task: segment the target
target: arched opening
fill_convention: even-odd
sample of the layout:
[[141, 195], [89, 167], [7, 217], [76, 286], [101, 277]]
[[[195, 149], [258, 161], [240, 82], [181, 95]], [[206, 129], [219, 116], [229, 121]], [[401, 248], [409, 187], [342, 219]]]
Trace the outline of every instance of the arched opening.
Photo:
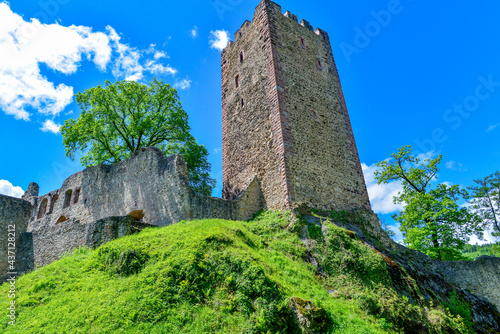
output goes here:
[[51, 202], [50, 207], [48, 213], [49, 214], [53, 213], [53, 211], [55, 204], [59, 197], [57, 193], [56, 195], [53, 196]]
[[74, 198], [73, 202], [74, 204], [78, 203], [81, 190], [81, 188], [77, 188], [74, 193]]
[[242, 50], [240, 53], [240, 63], [243, 63], [244, 59], [244, 54]]
[[63, 222], [68, 220], [69, 219], [65, 216], [61, 216], [56, 222], [56, 224]]
[[69, 206], [71, 202], [71, 199], [73, 191], [70, 189], [65, 192], [65, 196], [63, 208], [65, 208]]
[[141, 221], [142, 217], [143, 219], [145, 215], [143, 211], [144, 210], [136, 210], [129, 213], [129, 217], [130, 215], [134, 221]]
[[42, 218], [45, 214], [47, 209], [48, 199], [46, 198], [44, 198], [41, 203], [40, 205], [38, 214], [37, 219], [38, 219]]

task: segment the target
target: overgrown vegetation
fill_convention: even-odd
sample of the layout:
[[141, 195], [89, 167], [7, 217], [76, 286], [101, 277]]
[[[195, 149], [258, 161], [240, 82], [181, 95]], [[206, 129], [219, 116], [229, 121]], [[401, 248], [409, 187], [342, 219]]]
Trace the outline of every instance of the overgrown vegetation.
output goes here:
[[[313, 315], [318, 319], [317, 333], [395, 333], [399, 332], [468, 333], [467, 307], [452, 298], [449, 305], [435, 305], [412, 301], [393, 290], [385, 258], [356, 238], [354, 234], [325, 221], [322, 228], [290, 217], [289, 213], [262, 212], [249, 222], [210, 220], [183, 222], [159, 229], [147, 229], [138, 234], [113, 241], [96, 250], [82, 249], [50, 265], [22, 277], [17, 282], [16, 327], [0, 323], [1, 333], [266, 333], [302, 333], [295, 313], [297, 309], [304, 318]], [[319, 267], [311, 264], [311, 252], [300, 239], [309, 233]], [[3, 298], [0, 309], [7, 310], [7, 300]], [[0, 288], [3, 297], [7, 295], [7, 284]], [[303, 305], [314, 305], [308, 311]]]

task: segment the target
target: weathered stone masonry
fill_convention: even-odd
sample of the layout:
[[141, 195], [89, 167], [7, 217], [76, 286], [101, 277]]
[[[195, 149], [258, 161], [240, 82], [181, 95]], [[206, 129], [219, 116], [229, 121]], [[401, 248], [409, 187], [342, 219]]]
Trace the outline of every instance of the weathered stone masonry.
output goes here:
[[235, 38], [222, 53], [222, 96], [224, 188], [223, 198], [235, 198], [255, 175], [260, 181], [267, 209], [285, 209], [303, 204], [315, 208], [345, 210], [370, 207], [357, 150], [329, 39], [328, 34], [319, 28], [314, 31], [310, 24], [304, 20], [299, 24], [296, 16], [287, 11], [283, 16], [280, 5], [266, 0], [257, 6], [252, 22], [246, 21], [236, 33]]
[[[189, 187], [186, 164], [180, 156], [165, 157], [157, 148], [146, 148], [134, 153], [131, 158], [110, 166], [102, 165], [88, 168], [69, 177], [60, 188], [40, 197], [37, 183], [31, 183], [21, 200], [0, 195], [0, 280], [4, 280], [8, 269], [8, 227], [15, 224], [16, 270], [20, 275], [57, 260], [65, 253], [81, 246], [96, 247], [111, 240], [139, 231], [147, 226], [164, 226], [184, 220], [211, 218], [245, 220], [261, 209], [315, 208], [341, 210], [354, 210], [361, 213], [374, 231], [380, 231], [379, 221], [371, 210], [359, 158], [328, 35], [321, 29], [314, 30], [309, 23], [288, 12], [283, 15], [280, 6], [268, 0], [263, 0], [257, 7], [252, 22], [246, 20], [221, 56], [222, 84], [223, 166], [223, 199], [194, 195]], [[500, 309], [500, 259], [483, 257], [473, 262], [438, 262], [420, 254], [434, 273], [455, 286], [486, 298]], [[434, 282], [421, 276], [423, 282]]]
[[16, 223], [17, 241], [17, 263], [19, 272], [29, 271], [36, 267], [48, 264], [58, 259], [66, 252], [82, 246], [96, 247], [111, 240], [140, 230], [148, 226], [164, 226], [184, 220], [211, 218], [242, 220], [248, 219], [262, 207], [259, 181], [255, 178], [237, 200], [227, 200], [201, 196], [193, 194], [188, 183], [187, 165], [179, 154], [165, 158], [159, 149], [150, 147], [134, 153], [131, 158], [113, 165], [101, 165], [88, 168], [71, 176], [63, 182], [63, 186], [59, 189], [38, 197], [39, 186], [32, 182], [21, 200], [0, 195], [0, 225], [2, 229], [2, 243], [0, 263], [0, 278], [7, 272], [7, 225]]

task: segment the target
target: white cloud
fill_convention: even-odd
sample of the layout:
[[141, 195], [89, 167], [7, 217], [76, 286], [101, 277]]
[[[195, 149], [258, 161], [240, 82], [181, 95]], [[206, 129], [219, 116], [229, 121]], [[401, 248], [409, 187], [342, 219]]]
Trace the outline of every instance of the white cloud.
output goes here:
[[477, 236], [474, 235], [470, 237], [469, 244], [473, 244], [471, 245], [477, 244], [481, 245], [490, 243], [494, 243], [500, 241], [498, 237], [493, 236], [492, 233], [494, 232], [493, 227], [494, 226], [490, 226], [489, 228], [485, 230], [483, 236], [484, 240], [480, 240]]
[[437, 154], [433, 151], [429, 151], [429, 152], [417, 154], [417, 158], [420, 159], [422, 163], [425, 160], [433, 159]]
[[1, 194], [13, 197], [19, 198], [24, 194], [24, 190], [21, 187], [17, 186], [13, 186], [13, 184], [6, 180], [1, 179], [3, 180], [0, 180], [0, 194]]
[[497, 124], [489, 126], [487, 130], [486, 131], [486, 132], [490, 132], [497, 128], [499, 125], [500, 127], [500, 123]]
[[169, 58], [165, 52], [161, 51], [156, 51], [154, 54], [154, 59], [157, 60], [164, 58]]
[[211, 48], [221, 51], [226, 47], [229, 42], [229, 35], [228, 31], [222, 30], [218, 30], [214, 31], [210, 31], [209, 43]]
[[179, 81], [174, 84], [174, 87], [178, 89], [183, 90], [187, 89], [191, 87], [191, 80], [185, 79], [180, 81]]
[[467, 171], [467, 168], [464, 168], [464, 166], [462, 163], [453, 161], [450, 161], [445, 164], [446, 168], [451, 170], [463, 172], [461, 171]]
[[150, 73], [157, 74], [164, 74], [175, 75], [177, 72], [177, 70], [169, 66], [165, 66], [156, 62], [152, 60], [150, 60], [146, 62], [145, 67]]
[[220, 147], [214, 149], [214, 154], [220, 154], [218, 153], [222, 152], [222, 148]]
[[[111, 70], [116, 79], [141, 80], [145, 72], [174, 75], [176, 71], [172, 67], [161, 64], [157, 61], [168, 56], [163, 52], [155, 50], [151, 56], [146, 50], [140, 50], [123, 43], [120, 36], [112, 27], [108, 26], [105, 32], [93, 32], [91, 27], [73, 25], [68, 27], [57, 24], [44, 24], [36, 19], [26, 21], [19, 15], [11, 11], [8, 3], [2, 2], [0, 6], [0, 65], [0, 107], [7, 115], [12, 115], [17, 119], [29, 120], [34, 111], [47, 116], [55, 116], [61, 113], [72, 101], [74, 93], [73, 88], [62, 83], [56, 84], [43, 75], [40, 67], [43, 63], [50, 69], [68, 75], [76, 73], [84, 60], [94, 63], [99, 70], [106, 71], [109, 64], [113, 64]], [[153, 56], [153, 60], [147, 58]]]
[[375, 163], [369, 166], [362, 162], [362, 167], [368, 192], [372, 208], [375, 213], [384, 214], [394, 213], [404, 208], [399, 204], [394, 204], [393, 197], [403, 190], [401, 183], [397, 181], [393, 181], [386, 184], [377, 184], [374, 173], [378, 169]]
[[193, 37], [193, 39], [197, 38], [198, 34], [198, 27], [196, 26], [195, 25], [193, 29], [189, 31], [189, 33], [192, 39]]
[[61, 125], [55, 123], [51, 120], [46, 120], [43, 124], [42, 128], [40, 129], [44, 132], [50, 132], [55, 134], [59, 133]]

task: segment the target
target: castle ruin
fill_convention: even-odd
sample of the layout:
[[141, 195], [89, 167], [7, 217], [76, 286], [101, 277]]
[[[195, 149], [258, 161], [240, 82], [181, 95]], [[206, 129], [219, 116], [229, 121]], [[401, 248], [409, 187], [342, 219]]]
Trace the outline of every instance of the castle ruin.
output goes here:
[[[8, 254], [9, 233], [14, 225], [17, 257], [16, 271], [21, 274], [57, 260], [66, 252], [82, 246], [97, 247], [104, 243], [150, 226], [165, 226], [184, 220], [211, 218], [245, 220], [261, 209], [285, 210], [303, 207], [330, 210], [363, 211], [374, 219], [369, 219], [374, 229], [380, 231], [380, 226], [371, 208], [352, 130], [328, 34], [319, 28], [315, 29], [304, 19], [299, 23], [296, 16], [287, 11], [283, 14], [280, 6], [269, 0], [262, 0], [256, 9], [252, 22], [246, 21], [236, 33], [235, 38], [222, 52], [223, 199], [196, 195], [190, 190], [186, 164], [180, 155], [164, 157], [159, 149], [150, 147], [135, 152], [129, 159], [115, 164], [90, 167], [69, 177], [59, 189], [40, 196], [38, 184], [32, 182], [21, 199], [0, 195], [0, 278], [4, 280], [9, 272]], [[491, 258], [460, 265], [453, 263], [435, 263], [436, 268], [446, 280], [487, 299], [500, 308], [500, 277], [500, 260]], [[488, 284], [478, 281], [476, 277], [484, 277]]]

